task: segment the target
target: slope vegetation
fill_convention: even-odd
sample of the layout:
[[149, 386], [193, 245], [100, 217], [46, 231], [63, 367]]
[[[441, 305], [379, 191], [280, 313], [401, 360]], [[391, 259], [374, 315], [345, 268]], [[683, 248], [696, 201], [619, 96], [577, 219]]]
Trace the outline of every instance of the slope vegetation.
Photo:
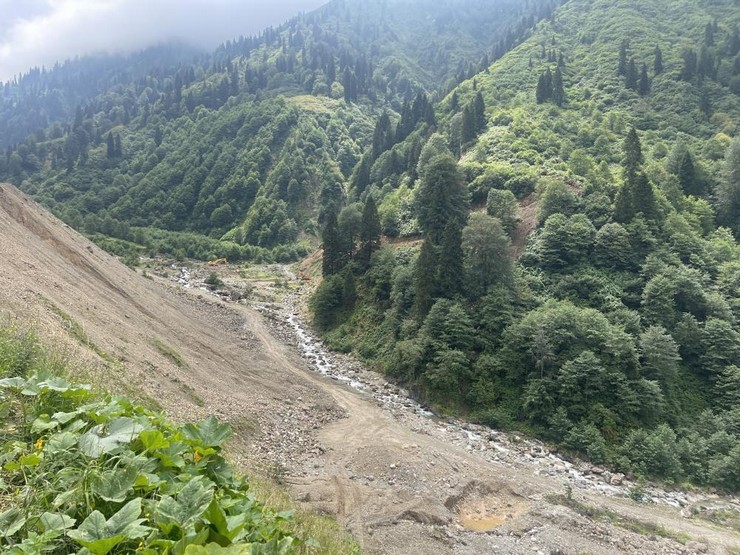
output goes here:
[[[737, 90], [740, 16], [734, 2], [623, 2], [571, 0], [556, 10], [524, 43], [450, 93], [438, 107], [439, 132], [395, 145], [392, 152], [420, 149], [412, 164], [383, 175], [373, 170], [360, 199], [373, 195], [379, 202], [377, 218], [385, 234], [425, 233], [421, 249], [379, 250], [368, 265], [363, 248], [377, 249], [372, 240], [361, 242], [357, 254], [325, 267], [326, 279], [314, 300], [316, 323], [337, 348], [355, 351], [414, 389], [421, 398], [495, 426], [526, 428], [565, 448], [640, 474], [738, 489], [738, 397], [740, 393], [738, 306], [739, 139], [740, 101]], [[516, 259], [509, 254], [512, 237]]]
[[[8, 185], [0, 187], [0, 221], [5, 231], [0, 248], [5, 263], [0, 268], [3, 314], [24, 323], [32, 319], [42, 340], [68, 346], [67, 360], [84, 360], [100, 369], [85, 376], [118, 392], [127, 391], [163, 408], [178, 420], [195, 420], [213, 413], [231, 422], [235, 434], [226, 447], [227, 457], [240, 466], [252, 466], [256, 457], [271, 468], [307, 506], [334, 515], [355, 534], [364, 552], [411, 555], [494, 552], [529, 553], [536, 549], [570, 549], [608, 553], [697, 553], [737, 548], [738, 534], [697, 519], [688, 520], [668, 505], [644, 506], [600, 493], [605, 484], [597, 474], [588, 479], [572, 468], [584, 487], [569, 500], [558, 501], [568, 471], [563, 461], [551, 463], [538, 446], [476, 427], [474, 433], [455, 422], [444, 423], [417, 413], [403, 393], [348, 358], [331, 360], [339, 372], [365, 383], [361, 391], [310, 371], [296, 349], [285, 344], [303, 341], [279, 325], [275, 333], [255, 311], [241, 304], [225, 305], [176, 293], [129, 270]], [[167, 438], [192, 442], [193, 453], [215, 457], [195, 436], [215, 446], [225, 438], [223, 428], [208, 421], [198, 426], [174, 429], [161, 418], [118, 398], [111, 403], [87, 405], [85, 413], [102, 421], [134, 411], [142, 426], [157, 425]], [[69, 536], [95, 543], [95, 550], [120, 540], [116, 553], [131, 551], [130, 538], [143, 532], [136, 524], [160, 528], [170, 541], [181, 531], [166, 517], [140, 522], [135, 501], [94, 538], [78, 532]], [[26, 468], [12, 476], [45, 488], [61, 486], [40, 472], [48, 467], [34, 464], [41, 449], [45, 466], [68, 461], [66, 479], [88, 454], [67, 460], [43, 430], [33, 441]], [[143, 519], [174, 506], [175, 517], [193, 522], [184, 500], [194, 494], [203, 503], [208, 485], [200, 478], [186, 491], [163, 490], [166, 501]], [[100, 500], [96, 495], [119, 499], [127, 477], [121, 472], [117, 483], [93, 483], [87, 500], [108, 517], [115, 514], [122, 502]], [[324, 526], [325, 536], [316, 538], [314, 527], [303, 535], [321, 540], [320, 553], [352, 553], [346, 544], [336, 545], [337, 529]], [[61, 528], [69, 528], [70, 520], [45, 515], [46, 536], [29, 538], [46, 542]], [[59, 367], [58, 361], [12, 355], [13, 363]], [[70, 405], [47, 420], [41, 416], [36, 427], [70, 416]], [[157, 467], [168, 457], [154, 443], [149, 444]], [[89, 472], [106, 472], [110, 459], [102, 456]], [[263, 540], [275, 531], [269, 518], [260, 522]], [[221, 533], [224, 524], [209, 510], [205, 517]], [[243, 518], [233, 513], [226, 526], [233, 532]], [[480, 534], [473, 529], [502, 526], [498, 534]], [[21, 520], [17, 511], [5, 515], [14, 529]], [[40, 387], [55, 387], [58, 395], [67, 386], [58, 380]], [[692, 495], [687, 501], [707, 506], [707, 499]], [[543, 465], [560, 473], [553, 477], [542, 473]], [[1, 354], [10, 344], [3, 328]], [[73, 518], [84, 516], [84, 505], [78, 506]], [[0, 496], [4, 512], [11, 496]], [[93, 519], [82, 528], [92, 534]], [[25, 354], [39, 351], [34, 341]], [[102, 536], [109, 530], [124, 538]], [[95, 444], [107, 449], [113, 440]], [[655, 492], [663, 500], [673, 495]], [[649, 539], [644, 530], [659, 534]], [[703, 540], [691, 544], [687, 537]]]

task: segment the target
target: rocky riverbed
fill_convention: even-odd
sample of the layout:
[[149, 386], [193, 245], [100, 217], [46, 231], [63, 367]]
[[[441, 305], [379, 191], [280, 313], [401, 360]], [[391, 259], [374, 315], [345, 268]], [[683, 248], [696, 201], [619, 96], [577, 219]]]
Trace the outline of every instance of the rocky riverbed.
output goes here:
[[653, 484], [637, 484], [633, 477], [582, 461], [566, 459], [542, 442], [518, 434], [499, 431], [453, 418], [440, 418], [412, 398], [407, 390], [386, 381], [384, 377], [348, 355], [330, 352], [310, 330], [300, 309], [301, 303], [300, 293], [283, 297], [281, 304], [267, 303], [254, 304], [255, 308], [267, 317], [276, 334], [285, 342], [295, 346], [312, 370], [364, 393], [373, 399], [375, 403], [417, 432], [436, 437], [458, 446], [462, 446], [485, 460], [512, 466], [524, 465], [534, 469], [535, 474], [562, 478], [564, 487], [595, 491], [603, 495], [620, 497], [639, 496], [645, 501], [684, 509], [685, 515], [690, 516], [700, 508], [721, 507], [740, 512], [740, 498], [728, 498], [709, 492], [690, 492], [677, 489], [672, 491]]

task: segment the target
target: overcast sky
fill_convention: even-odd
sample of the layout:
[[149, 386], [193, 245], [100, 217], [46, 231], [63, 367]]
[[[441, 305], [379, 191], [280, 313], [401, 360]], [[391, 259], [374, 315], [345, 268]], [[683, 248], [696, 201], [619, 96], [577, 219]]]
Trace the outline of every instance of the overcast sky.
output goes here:
[[210, 49], [229, 39], [258, 32], [268, 26], [280, 23], [301, 11], [309, 11], [323, 4], [327, 0], [0, 0], [0, 81], [4, 81], [35, 66], [48, 66], [74, 56], [105, 51], [124, 52], [140, 49], [170, 39], [184, 39], [196, 45]]

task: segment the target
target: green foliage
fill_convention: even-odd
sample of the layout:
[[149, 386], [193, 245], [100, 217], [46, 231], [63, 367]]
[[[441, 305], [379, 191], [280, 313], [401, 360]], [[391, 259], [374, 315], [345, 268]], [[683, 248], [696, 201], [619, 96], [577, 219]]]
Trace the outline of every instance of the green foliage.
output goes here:
[[433, 244], [440, 245], [444, 231], [448, 223], [462, 227], [467, 217], [468, 209], [468, 196], [456, 163], [453, 158], [447, 155], [439, 155], [429, 160], [428, 166], [424, 171], [422, 181], [416, 197], [418, 218], [422, 230]]
[[[732, 0], [699, 3], [683, 0], [667, 9], [665, 0], [631, 3], [606, 0], [572, 0], [557, 8], [552, 20], [542, 21], [522, 45], [458, 85], [437, 107], [438, 128], [411, 135], [392, 149], [414, 153], [414, 166], [399, 170], [397, 182], [377, 180], [382, 220], [396, 230], [416, 217], [425, 237], [421, 246], [394, 245], [395, 253], [376, 258], [364, 275], [358, 275], [356, 307], [339, 328], [356, 353], [408, 385], [420, 398], [491, 425], [523, 428], [593, 460], [654, 477], [734, 488], [737, 433], [736, 408], [740, 278], [735, 199], [736, 136], [740, 110], [734, 54], [728, 54], [739, 16]], [[485, 134], [473, 138], [473, 106], [480, 94], [488, 110]], [[464, 287], [455, 286], [445, 269], [457, 272], [463, 260]], [[448, 222], [463, 221], [462, 242], [455, 241]], [[720, 23], [707, 45], [706, 21], [716, 19]], [[417, 203], [402, 215], [402, 201], [413, 191]], [[457, 195], [459, 181], [467, 183], [470, 200]], [[445, 329], [445, 318], [457, 323], [458, 334]]]
[[519, 210], [514, 193], [509, 190], [505, 190], [491, 189], [488, 194], [486, 208], [488, 215], [496, 218], [500, 221], [503, 228], [507, 234], [511, 235], [518, 221], [518, 214]]
[[87, 388], [50, 375], [41, 354], [31, 356], [25, 370], [10, 362], [28, 342], [25, 338], [12, 339], [12, 331], [2, 327], [0, 377], [0, 432], [3, 473], [0, 489], [6, 503], [0, 515], [0, 544], [7, 553], [73, 552], [82, 548], [92, 554], [182, 552], [191, 546], [214, 544], [269, 553], [286, 553], [302, 543], [291, 531], [293, 524], [290, 515], [271, 512], [253, 498], [247, 481], [237, 477], [220, 453], [231, 433], [230, 427], [211, 417], [195, 424], [178, 425], [123, 398], [94, 396]]
[[[473, 300], [486, 294], [490, 287], [498, 284], [511, 285], [513, 281], [513, 273], [512, 260], [510, 254], [510, 242], [503, 229], [500, 221], [485, 214], [479, 213], [474, 213], [462, 233], [462, 254], [464, 258], [466, 294]], [[445, 273], [450, 268], [444, 268]]]

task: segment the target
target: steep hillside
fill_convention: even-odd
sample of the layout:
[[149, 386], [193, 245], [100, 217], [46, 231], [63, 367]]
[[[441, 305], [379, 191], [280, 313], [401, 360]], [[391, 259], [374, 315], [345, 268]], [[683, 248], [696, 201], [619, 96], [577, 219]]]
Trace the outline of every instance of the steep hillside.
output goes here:
[[[287, 260], [308, 252], [298, 241], [315, 237], [317, 223], [323, 223], [323, 208], [342, 205], [346, 197], [348, 179], [364, 151], [372, 145], [377, 120], [385, 110], [404, 123], [405, 135], [390, 138], [399, 141], [424, 121], [433, 126], [428, 98], [470, 75], [521, 41], [537, 20], [551, 12], [550, 0], [521, 3], [509, 0], [449, 2], [407, 1], [336, 2], [256, 36], [228, 42], [203, 60], [167, 69], [157, 68], [144, 75], [119, 73], [106, 91], [84, 98], [72, 117], [34, 134], [0, 158], [0, 174], [40, 200], [77, 229], [117, 240], [100, 243], [119, 253], [149, 250], [201, 258], [213, 256]], [[47, 75], [29, 75], [16, 86], [7, 86], [6, 120], [27, 117], [13, 111], [35, 103], [44, 106], [55, 96], [47, 88], [55, 75], [71, 71], [66, 66]], [[91, 72], [106, 74], [91, 61]]]
[[100, 55], [71, 60], [57, 64], [52, 68], [34, 68], [15, 79], [0, 85], [0, 147], [4, 149], [22, 142], [31, 134], [52, 128], [55, 124], [61, 128], [74, 119], [76, 110], [97, 97], [126, 84], [154, 75], [161, 79], [173, 75], [181, 65], [191, 63], [204, 53], [182, 44], [169, 44], [150, 48], [130, 55]]
[[[590, 458], [642, 474], [738, 489], [740, 371], [739, 283], [740, 159], [740, 98], [737, 93], [740, 13], [735, 2], [624, 2], [572, 0], [556, 10], [552, 20], [540, 22], [530, 38], [487, 69], [453, 90], [438, 106], [439, 132], [424, 141], [413, 135], [390, 152], [418, 152], [413, 162], [382, 173], [383, 155], [375, 163], [359, 196], [365, 204], [357, 245], [342, 244], [350, 206], [324, 234], [325, 280], [314, 299], [315, 321], [335, 347], [356, 352], [415, 390], [420, 398], [491, 425], [526, 429]], [[421, 248], [379, 249], [378, 232], [423, 236]]]
[[[262, 399], [275, 399], [276, 409], [283, 398], [286, 381], [270, 375], [268, 358], [255, 347], [251, 326], [244, 328], [237, 317], [189, 297], [176, 295], [160, 285], [137, 274], [68, 227], [9, 184], [0, 188], [0, 224], [3, 230], [0, 247], [4, 262], [0, 271], [0, 303], [5, 314], [38, 327], [42, 334], [68, 346], [73, 357], [87, 362], [90, 368], [99, 370], [91, 378], [98, 384], [144, 396], [151, 402], [166, 409], [180, 420], [215, 414], [235, 422], [254, 411]], [[240, 384], [245, 387], [226, 404], [219, 392]], [[295, 395], [311, 395], [297, 379]]]
[[[355, 535], [364, 553], [426, 555], [430, 553], [471, 555], [484, 552], [522, 553], [566, 549], [602, 553], [722, 553], [740, 545], [736, 531], [703, 521], [712, 515], [705, 507], [734, 507], [729, 499], [648, 490], [660, 503], [644, 506], [622, 498], [635, 484], [625, 478], [619, 487], [606, 485], [602, 476], [546, 454], [542, 445], [452, 420], [440, 422], [406, 397], [405, 393], [350, 359], [330, 356], [306, 333], [295, 334], [296, 312], [290, 303], [265, 318], [247, 306], [175, 291], [132, 272], [10, 186], [0, 187], [0, 254], [4, 262], [0, 267], [0, 373], [17, 366], [60, 368], [58, 358], [33, 359], [40, 352], [35, 337], [7, 358], [14, 330], [31, 324], [42, 342], [67, 347], [62, 353], [73, 374], [85, 373], [98, 387], [144, 399], [180, 421], [215, 415], [230, 422], [235, 434], [226, 446], [226, 456], [241, 469], [259, 464], [286, 484], [302, 506], [333, 515]], [[12, 525], [4, 528], [0, 546], [14, 545], [26, 531], [30, 542], [71, 546], [63, 534], [34, 534], [36, 522], [25, 524], [13, 507], [20, 494], [31, 517], [52, 501], [43, 495], [67, 485], [54, 510], [82, 519], [92, 507], [109, 517], [122, 503], [99, 498], [175, 496], [179, 503], [170, 515], [166, 500], [154, 505], [144, 501], [140, 524], [159, 528], [167, 538], [155, 550], [180, 536], [180, 528], [168, 526], [183, 519], [211, 522], [203, 528], [224, 531], [224, 523], [198, 502], [188, 506], [193, 514], [180, 512], [183, 498], [168, 489], [151, 491], [142, 486], [127, 488], [128, 473], [120, 472], [118, 485], [93, 481], [78, 504], [70, 501], [79, 491], [73, 470], [88, 461], [87, 447], [77, 443], [62, 451], [53, 435], [56, 421], [69, 417], [68, 433], [121, 416], [156, 426], [164, 435], [159, 442], [182, 440], [160, 414], [152, 414], [120, 398], [99, 405], [83, 394], [73, 398], [87, 403], [77, 416], [68, 403], [59, 412], [51, 403], [62, 398], [63, 380], [43, 386], [41, 404], [29, 403], [34, 411], [49, 408], [55, 412], [36, 419], [30, 433], [21, 426], [0, 426], [0, 440], [21, 440], [3, 453], [27, 466], [5, 465], [0, 486], [0, 519]], [[147, 459], [149, 485], [164, 466], [163, 489], [186, 483], [208, 485], [189, 476], [204, 473], [222, 484], [227, 475], [210, 447], [225, 439], [224, 430], [210, 421], [187, 432], [189, 463], [180, 464], [176, 444], [168, 451], [155, 442], [142, 454], [138, 442], [130, 446]], [[302, 510], [283, 526], [320, 541], [321, 548], [306, 547], [297, 553], [356, 553], [338, 530], [322, 520], [305, 522]], [[263, 541], [276, 533], [271, 517], [260, 519], [256, 504], [238, 514], [228, 499], [246, 486], [229, 481], [224, 496], [217, 494], [235, 534], [245, 513], [257, 521]], [[94, 457], [87, 473], [109, 472], [110, 465], [126, 466], [127, 458]], [[110, 553], [129, 553], [141, 528], [122, 529], [122, 543]], [[691, 520], [669, 505], [679, 499], [697, 513]], [[248, 494], [261, 498], [259, 481], [251, 474]], [[320, 361], [324, 369], [330, 366], [333, 379], [311, 371]], [[46, 515], [43, 526], [74, 526]], [[567, 498], [562, 495], [564, 481], [577, 489]], [[174, 481], [170, 464], [186, 475]], [[27, 494], [17, 483], [34, 485]], [[150, 518], [162, 510], [169, 518]], [[92, 539], [76, 532], [68, 538]], [[223, 269], [238, 277], [238, 268]], [[499, 526], [497, 533], [478, 532]]]

